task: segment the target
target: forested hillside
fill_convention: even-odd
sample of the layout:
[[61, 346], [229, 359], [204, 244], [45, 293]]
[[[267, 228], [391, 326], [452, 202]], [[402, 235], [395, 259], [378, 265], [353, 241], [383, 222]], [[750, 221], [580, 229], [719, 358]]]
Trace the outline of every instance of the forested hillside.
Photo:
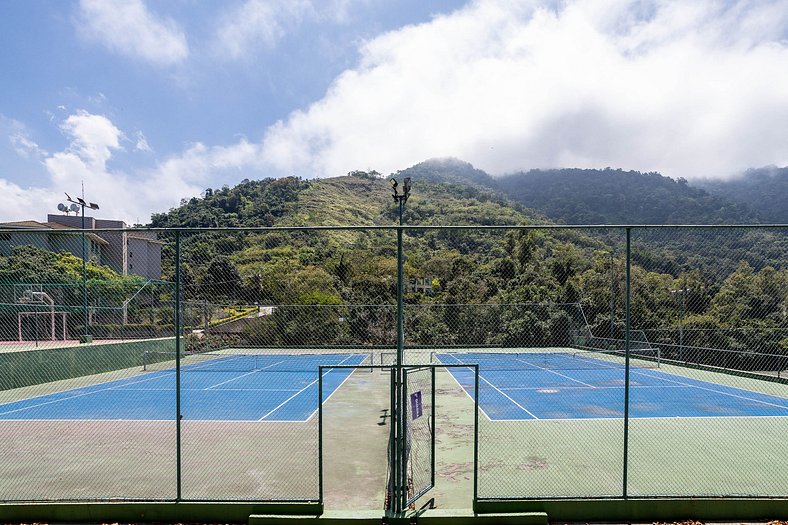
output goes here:
[[[569, 343], [581, 331], [619, 341], [623, 330], [625, 258], [624, 230], [447, 230], [439, 228], [404, 232], [407, 334], [409, 344], [437, 344], [527, 346]], [[264, 316], [238, 337], [249, 344], [390, 344], [393, 336], [393, 307], [396, 296], [396, 233], [390, 229], [389, 230], [213, 231], [182, 235], [182, 270], [186, 302], [278, 305], [271, 315]], [[639, 230], [633, 234], [633, 326], [645, 331], [653, 341], [665, 343], [667, 354], [679, 338], [678, 322], [682, 322], [684, 343], [728, 348], [752, 345], [753, 334], [758, 334], [758, 349], [782, 353], [788, 343], [781, 335], [787, 324], [788, 271], [784, 267], [788, 244], [780, 232]], [[213, 190], [153, 219], [156, 226], [194, 225], [341, 226], [395, 225], [398, 214], [388, 181], [377, 173], [358, 171], [343, 177], [306, 181], [295, 179], [247, 181], [236, 187]], [[469, 165], [455, 161], [426, 162], [393, 175], [413, 178], [413, 193], [405, 208], [405, 225], [513, 225], [550, 223], [544, 216], [507, 199], [501, 191], [487, 187], [490, 180]], [[647, 177], [711, 210], [718, 203], [716, 218], [724, 219], [725, 203], [654, 174]], [[676, 290], [687, 290], [680, 307]], [[612, 172], [603, 177], [636, 177]], [[172, 261], [171, 244], [164, 254]]]
[[553, 221], [569, 224], [740, 224], [759, 222], [758, 215], [747, 205], [752, 203], [736, 202], [727, 196], [713, 195], [702, 189], [693, 186], [683, 179], [677, 181], [659, 174], [617, 170], [574, 169], [531, 170], [494, 178], [469, 164], [455, 159], [436, 159], [417, 164], [401, 173], [441, 181], [450, 181], [483, 186], [500, 192], [515, 202], [543, 213]]
[[[396, 338], [397, 231], [378, 227], [397, 225], [398, 213], [389, 182], [377, 172], [356, 171], [342, 177], [314, 180], [295, 178], [246, 180], [237, 186], [210, 189], [169, 211], [153, 216], [152, 227], [200, 227], [179, 235], [181, 250], [180, 283], [186, 327], [206, 329], [220, 317], [243, 319], [245, 328], [231, 333], [191, 337], [189, 345], [391, 345]], [[582, 345], [617, 349], [623, 344], [626, 262], [625, 230], [552, 228], [547, 217], [507, 198], [484, 173], [456, 160], [426, 162], [394, 174], [395, 178], [412, 177], [413, 193], [404, 208], [404, 224], [430, 228], [406, 230], [403, 235], [407, 345], [501, 346], [510, 347]], [[664, 345], [665, 357], [677, 356], [675, 349], [694, 346], [767, 352], [782, 355], [788, 347], [788, 237], [779, 230], [637, 229], [632, 230], [631, 325], [652, 343]], [[127, 314], [138, 322], [137, 330], [172, 329], [175, 270], [175, 232], [162, 232], [164, 282], [155, 284], [108, 274], [89, 266], [88, 299], [91, 312], [106, 312], [114, 334], [125, 327]], [[79, 321], [80, 303], [76, 258], [21, 246], [9, 257], [0, 257], [0, 276], [10, 282], [62, 284], [75, 308], [72, 321]], [[641, 186], [681, 194], [720, 220], [737, 208], [659, 176], [612, 172], [599, 175], [611, 181], [621, 177], [650, 181]], [[735, 354], [740, 361], [724, 365], [744, 368], [765, 367], [765, 363]], [[479, 229], [472, 226], [536, 225], [549, 226], [537, 229]], [[276, 229], [319, 225], [323, 229], [299, 230]], [[669, 216], [683, 217], [675, 208]]]
[[698, 182], [698, 186], [705, 189], [711, 193], [716, 194], [746, 206], [755, 211], [764, 222], [788, 224], [788, 168], [767, 167], [749, 170], [740, 178], [729, 180], [704, 180]]

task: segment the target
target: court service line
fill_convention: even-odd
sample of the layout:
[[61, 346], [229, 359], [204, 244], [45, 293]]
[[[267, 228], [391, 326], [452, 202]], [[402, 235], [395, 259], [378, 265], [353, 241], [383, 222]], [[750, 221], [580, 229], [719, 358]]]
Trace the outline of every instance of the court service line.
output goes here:
[[204, 390], [208, 390], [213, 389], [224, 384], [234, 381], [257, 372], [277, 365], [284, 362], [286, 360], [282, 360], [275, 363], [265, 367], [259, 369], [255, 369], [241, 375], [213, 385], [204, 389]]
[[[257, 420], [262, 421], [275, 412], [280, 408], [296, 397], [302, 393], [308, 388], [315, 384], [319, 381], [320, 377], [307, 385], [297, 392], [281, 403], [276, 407]], [[340, 365], [352, 357], [357, 354], [351, 354], [337, 364]], [[321, 376], [324, 377], [334, 370], [336, 370], [333, 367]]]
[[544, 371], [551, 373], [578, 383], [586, 386], [592, 388], [596, 388], [595, 386], [573, 378], [555, 371], [540, 366], [525, 360], [519, 358], [515, 358], [515, 360], [522, 362], [531, 366], [534, 366]]
[[[479, 372], [479, 379], [483, 381], [493, 388], [523, 411], [530, 415], [535, 419], [541, 419], [535, 415], [509, 396], [499, 388], [493, 384], [489, 381]], [[458, 364], [465, 364], [453, 355], [451, 354], [446, 354], [458, 361]]]

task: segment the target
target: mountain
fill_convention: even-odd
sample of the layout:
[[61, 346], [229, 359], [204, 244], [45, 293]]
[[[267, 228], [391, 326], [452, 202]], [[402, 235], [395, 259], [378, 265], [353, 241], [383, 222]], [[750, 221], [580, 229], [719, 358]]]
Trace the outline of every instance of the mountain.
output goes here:
[[788, 167], [779, 168], [773, 166], [749, 170], [740, 178], [729, 180], [702, 180], [698, 182], [698, 186], [713, 194], [721, 196], [757, 211], [758, 215], [764, 222], [784, 224], [788, 223]]
[[497, 191], [513, 201], [542, 213], [551, 220], [567, 224], [739, 224], [759, 222], [761, 218], [744, 202], [736, 202], [728, 196], [712, 194], [705, 190], [691, 185], [684, 179], [674, 180], [654, 172], [646, 173], [616, 169], [559, 169], [518, 172], [495, 178], [467, 163], [454, 159], [434, 159], [416, 165], [399, 173], [441, 182], [470, 184]]
[[[222, 345], [390, 345], [394, 338], [397, 271], [397, 232], [388, 229], [234, 230], [215, 226], [372, 226], [397, 224], [398, 211], [389, 182], [375, 172], [353, 171], [348, 176], [311, 180], [297, 178], [248, 180], [236, 186], [207, 191], [168, 212], [154, 216], [152, 226], [207, 226], [213, 230], [180, 233], [182, 287], [187, 323], [196, 324], [208, 305], [276, 305], [272, 313], [249, 322], [253, 325]], [[625, 249], [623, 230], [563, 229], [431, 229], [404, 230], [405, 311], [409, 345], [563, 346], [579, 331], [618, 338], [624, 325]], [[774, 231], [638, 229], [632, 238], [632, 325], [664, 341], [666, 356], [676, 343], [678, 321], [676, 289], [688, 290], [683, 321], [685, 343], [731, 348], [753, 348], [752, 334], [758, 335], [757, 348], [780, 353], [787, 343], [772, 337], [784, 330], [788, 271], [784, 268], [788, 237]], [[509, 199], [497, 180], [461, 161], [443, 159], [422, 163], [394, 174], [394, 178], [412, 177], [413, 192], [404, 209], [405, 224], [426, 226], [550, 224], [542, 214]], [[560, 180], [574, 213], [593, 212], [602, 195], [612, 194], [614, 182], [630, 184], [618, 206], [598, 205], [621, 215], [636, 202], [658, 204], [678, 198], [684, 209], [705, 213], [707, 218], [726, 220], [725, 210], [739, 210], [724, 199], [653, 174], [607, 170], [559, 170], [516, 174], [532, 186], [549, 186], [558, 193]], [[169, 280], [174, 276], [172, 241], [164, 247], [163, 270]], [[639, 218], [668, 216], [683, 219], [679, 211], [654, 211], [642, 204]], [[162, 238], [172, 240], [173, 233], [162, 232]], [[750, 331], [726, 330], [743, 325]]]
[[737, 204], [726, 198], [710, 194], [704, 190], [692, 186], [684, 179], [675, 180], [653, 172], [624, 171], [607, 168], [602, 170], [592, 169], [572, 169], [534, 170], [512, 174], [496, 179], [497, 187], [513, 199], [529, 207], [541, 210], [551, 218], [570, 224], [697, 224], [750, 223], [759, 220], [745, 205]]

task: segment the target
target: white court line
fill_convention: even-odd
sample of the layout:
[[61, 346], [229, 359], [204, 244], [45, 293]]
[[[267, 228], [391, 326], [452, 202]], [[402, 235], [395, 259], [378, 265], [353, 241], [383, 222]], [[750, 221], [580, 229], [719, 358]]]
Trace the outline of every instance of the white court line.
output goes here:
[[283, 360], [275, 363], [271, 365], [245, 373], [241, 375], [227, 380], [216, 384], [206, 388], [203, 390], [208, 390], [213, 389], [224, 384], [234, 381], [241, 378], [271, 367], [275, 366], [285, 361]]
[[[351, 373], [347, 375], [343, 381], [331, 392], [327, 398], [322, 401], [322, 404], [325, 404], [342, 386], [353, 374], [358, 369], [352, 369]], [[319, 407], [310, 414], [304, 422], [307, 422], [318, 413]], [[364, 366], [359, 366], [362, 368]]]
[[[748, 397], [725, 392], [711, 388], [675, 380], [662, 376], [671, 376], [675, 375], [667, 372], [660, 372], [661, 375], [654, 375], [644, 371], [636, 369], [630, 369], [630, 374], [639, 374], [643, 376], [674, 383], [686, 387], [696, 388], [754, 402], [785, 409], [788, 409], [788, 406], [780, 405], [759, 400]], [[591, 362], [599, 367], [598, 360], [589, 361], [590, 359], [576, 355], [576, 359], [581, 359]], [[620, 369], [626, 371], [618, 366], [607, 366], [600, 369]], [[713, 384], [702, 380], [694, 380], [702, 383]], [[738, 390], [745, 391], [736, 387], [728, 387]], [[660, 388], [658, 385], [653, 388]], [[762, 394], [767, 396], [770, 394]]]
[[[486, 379], [479, 372], [479, 378], [501, 394], [508, 399], [519, 408], [525, 412], [530, 415], [535, 419], [540, 419], [500, 389]], [[458, 361], [458, 364], [465, 364], [454, 356], [453, 354], [446, 354]]]
[[[299, 395], [303, 392], [308, 388], [318, 382], [320, 378], [313, 381], [307, 385], [290, 397], [281, 403], [276, 407], [257, 420], [261, 421], [263, 420], [275, 412], [280, 408]], [[359, 354], [351, 354], [337, 364], [340, 365], [352, 357]], [[328, 374], [335, 369], [331, 368], [321, 376], [324, 377]]]
[[[630, 416], [630, 420], [691, 420], [695, 419], [699, 420], [714, 419], [754, 419], [783, 418], [788, 417], [788, 413], [784, 416], [780, 415], [763, 415], [741, 416], [712, 415], [700, 416], [658, 416], [640, 417]], [[566, 418], [546, 419], [538, 420], [541, 422], [567, 422], [590, 421], [604, 421], [619, 420], [623, 422], [623, 413], [621, 416], [582, 418]], [[532, 425], [535, 421], [531, 419], [498, 419], [492, 421], [509, 423], [514, 422], [525, 422]]]
[[[300, 390], [296, 388], [224, 388], [220, 391], [250, 391], [273, 392], [294, 392]], [[122, 390], [141, 392], [152, 392], [156, 391], [167, 392], [174, 392], [175, 388], [130, 388]], [[208, 389], [200, 388], [189, 388], [181, 387], [180, 391], [197, 392], [205, 391]]]
[[[711, 388], [701, 386], [661, 377], [648, 374], [648, 373], [640, 371], [636, 371], [632, 372], [648, 377], [660, 379], [688, 387], [695, 388], [733, 397], [780, 408], [788, 410], [788, 406], [768, 402], [718, 390]], [[738, 390], [745, 391], [736, 387], [728, 387]], [[771, 397], [779, 397], [777, 396], [772, 396], [768, 394], [760, 394]], [[706, 383], [708, 382], [700, 380], [695, 380]]]
[[[120, 388], [126, 384], [136, 384], [159, 379], [163, 376], [157, 376], [155, 377], [148, 377], [141, 380], [114, 386], [74, 395], [41, 403], [35, 405], [31, 405], [21, 408], [3, 412], [0, 412], [0, 415], [13, 413], [34, 408], [81, 397], [92, 394]], [[20, 400], [11, 403], [17, 403], [26, 400]], [[57, 394], [45, 394], [48, 395], [59, 395]], [[79, 388], [85, 388], [84, 386]]]
[[[24, 419], [21, 418], [17, 419], [0, 419], [3, 423], [18, 422], [30, 423], [31, 422], [80, 422], [110, 423], [133, 422], [148, 423], [152, 422], [157, 423], [161, 422], [168, 423], [175, 423], [174, 418], [164, 419]], [[266, 424], [270, 425], [275, 424], [282, 424], [305, 423], [305, 420], [274, 420], [260, 421], [252, 419], [248, 420], [235, 419], [231, 420], [223, 419], [190, 419], [186, 418], [180, 421], [183, 423], [204, 423], [241, 424], [243, 423]], [[523, 421], [532, 421], [530, 420], [520, 420]]]
[[586, 386], [592, 388], [596, 388], [595, 386], [575, 379], [573, 378], [549, 369], [540, 366], [525, 360], [519, 358], [515, 358], [515, 360], [525, 363], [531, 366], [534, 366], [540, 369], [554, 374]]
[[[530, 390], [553, 389], [568, 390], [566, 389], [579, 390], [587, 390], [587, 387], [571, 386], [540, 386], [538, 387], [507, 387], [502, 389], [507, 391], [514, 390]], [[662, 386], [650, 385], [630, 385], [630, 388], [646, 389], [653, 388], [657, 389], [672, 388], [686, 388], [686, 385], [666, 385]], [[593, 389], [623, 389], [625, 385], [619, 385], [617, 386], [597, 386]]]
[[[447, 371], [452, 378], [457, 384], [460, 388], [470, 399], [476, 403], [476, 401], [470, 393], [459, 381], [452, 372], [450, 368], [446, 368]], [[478, 408], [479, 412], [485, 416], [488, 420], [493, 421], [484, 411], [479, 404]], [[473, 371], [473, 368], [469, 367], [468, 366], [468, 370]]]

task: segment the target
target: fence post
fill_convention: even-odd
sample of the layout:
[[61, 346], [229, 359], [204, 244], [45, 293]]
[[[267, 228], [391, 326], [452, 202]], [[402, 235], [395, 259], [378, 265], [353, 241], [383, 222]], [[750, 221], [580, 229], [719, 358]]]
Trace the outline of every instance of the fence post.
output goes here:
[[181, 372], [180, 368], [181, 344], [181, 303], [180, 298], [181, 292], [180, 288], [181, 278], [180, 231], [176, 229], [175, 236], [175, 340], [176, 358], [175, 356], [176, 368], [176, 384], [175, 388], [176, 404], [176, 501], [180, 501], [182, 497], [181, 444], [181, 401], [180, 396], [181, 390], [180, 386]]
[[324, 368], [321, 364], [318, 368], [318, 451], [318, 473], [319, 503], [322, 507], [324, 500], [323, 460], [323, 372]]
[[478, 465], [479, 461], [479, 432], [478, 428], [479, 422], [479, 364], [473, 364], [474, 376], [474, 443], [473, 478], [473, 507], [476, 508], [476, 504], [478, 500], [478, 483], [479, 469]]
[[628, 498], [628, 479], [629, 415], [630, 371], [630, 349], [631, 293], [631, 228], [626, 227], [626, 289], [625, 312], [625, 377], [624, 400], [624, 447], [623, 470], [623, 497]]

